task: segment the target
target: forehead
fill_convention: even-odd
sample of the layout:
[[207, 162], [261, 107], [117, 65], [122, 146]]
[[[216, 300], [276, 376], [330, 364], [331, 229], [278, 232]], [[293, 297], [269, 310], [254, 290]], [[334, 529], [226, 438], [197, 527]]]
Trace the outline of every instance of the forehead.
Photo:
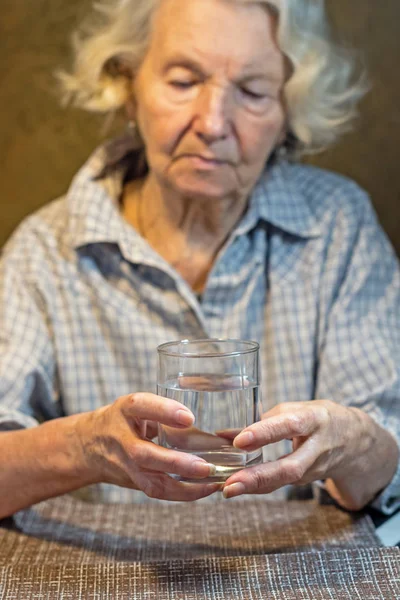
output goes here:
[[208, 63], [215, 68], [227, 66], [233, 71], [253, 69], [280, 74], [283, 69], [283, 57], [276, 43], [276, 22], [265, 6], [257, 3], [243, 3], [236, 0], [163, 0], [155, 16], [150, 52], [157, 62], [165, 63], [177, 56], [185, 56]]

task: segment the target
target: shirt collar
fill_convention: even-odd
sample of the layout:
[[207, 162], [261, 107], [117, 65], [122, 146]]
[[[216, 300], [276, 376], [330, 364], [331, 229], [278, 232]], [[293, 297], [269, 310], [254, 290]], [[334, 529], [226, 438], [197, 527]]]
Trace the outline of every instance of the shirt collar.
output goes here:
[[126, 169], [123, 159], [133, 150], [129, 137], [123, 136], [98, 148], [79, 171], [73, 180], [67, 195], [69, 222], [68, 226], [71, 243], [74, 248], [78, 249], [90, 244], [103, 243], [115, 243], [121, 247], [132, 246], [132, 241], [136, 238], [141, 239], [133, 228], [125, 221], [120, 212], [120, 201]]
[[[132, 257], [132, 244], [141, 246], [140, 237], [121, 215], [119, 203], [128, 164], [139, 159], [139, 155], [130, 136], [125, 135], [105, 144], [96, 150], [74, 178], [67, 195], [69, 210], [69, 231], [72, 244], [75, 249], [89, 244], [102, 243], [116, 243]], [[252, 192], [249, 209], [237, 229], [237, 233], [247, 230], [261, 219], [284, 231], [299, 237], [315, 237], [321, 235], [321, 230], [304, 194], [295, 183], [292, 170], [297, 168], [287, 162], [280, 162], [265, 169]]]
[[321, 235], [321, 228], [310, 206], [304, 193], [300, 188], [299, 182], [296, 176], [296, 169], [301, 168], [286, 161], [281, 161], [265, 169], [259, 179], [252, 193], [248, 216], [249, 220], [263, 220], [284, 231], [298, 237], [305, 238], [317, 237]]

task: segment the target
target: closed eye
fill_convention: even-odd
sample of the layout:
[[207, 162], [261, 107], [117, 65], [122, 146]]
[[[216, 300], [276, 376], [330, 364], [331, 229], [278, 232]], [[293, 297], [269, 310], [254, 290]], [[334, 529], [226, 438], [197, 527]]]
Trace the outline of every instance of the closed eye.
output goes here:
[[170, 81], [169, 84], [170, 85], [178, 89], [188, 89], [196, 85], [196, 82], [192, 81], [184, 81], [172, 80], [174, 81]]
[[247, 88], [243, 88], [242, 86], [241, 91], [242, 93], [252, 99], [256, 99], [262, 100], [260, 99], [264, 99], [268, 96], [265, 94], [257, 93]]

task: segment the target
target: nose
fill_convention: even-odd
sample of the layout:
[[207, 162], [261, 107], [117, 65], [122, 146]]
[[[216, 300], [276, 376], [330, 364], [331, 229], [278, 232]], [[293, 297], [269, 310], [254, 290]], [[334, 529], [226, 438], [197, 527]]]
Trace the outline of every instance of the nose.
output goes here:
[[230, 129], [231, 116], [230, 103], [227, 91], [219, 87], [211, 85], [205, 85], [198, 97], [196, 107], [195, 118], [193, 124], [196, 134], [205, 141], [209, 143], [219, 139], [223, 139], [228, 136]]

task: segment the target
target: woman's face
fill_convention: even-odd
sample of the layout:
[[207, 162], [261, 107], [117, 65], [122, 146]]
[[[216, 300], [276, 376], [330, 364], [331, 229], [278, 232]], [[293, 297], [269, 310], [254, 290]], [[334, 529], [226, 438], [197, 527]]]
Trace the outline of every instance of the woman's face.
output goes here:
[[132, 102], [128, 104], [128, 114], [135, 118], [145, 145], [150, 174], [157, 179], [158, 184], [190, 197], [217, 198], [247, 196], [258, 178], [269, 156], [283, 134], [285, 117], [281, 94], [285, 78], [285, 61], [275, 42], [275, 22], [265, 9], [256, 4], [242, 4], [220, 0], [163, 0], [156, 16], [150, 48], [134, 80]]

